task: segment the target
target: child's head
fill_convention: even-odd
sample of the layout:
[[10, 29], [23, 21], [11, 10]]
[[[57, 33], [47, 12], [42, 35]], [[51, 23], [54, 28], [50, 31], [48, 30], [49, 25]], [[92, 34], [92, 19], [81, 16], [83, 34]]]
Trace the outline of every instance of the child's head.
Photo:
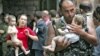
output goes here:
[[74, 22], [76, 23], [74, 24], [81, 25], [81, 27], [84, 23], [84, 17], [81, 15], [75, 15], [74, 19], [75, 18]]
[[16, 17], [12, 15], [10, 15], [8, 16], [9, 24], [10, 25], [16, 25]]

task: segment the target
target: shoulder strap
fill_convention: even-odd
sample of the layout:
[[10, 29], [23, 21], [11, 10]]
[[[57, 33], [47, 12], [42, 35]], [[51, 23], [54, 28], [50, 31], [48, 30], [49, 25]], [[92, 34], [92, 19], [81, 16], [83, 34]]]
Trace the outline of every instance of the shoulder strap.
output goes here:
[[86, 32], [88, 32], [87, 23], [87, 16], [88, 16], [90, 15], [86, 15], [84, 16], [85, 20], [84, 18], [84, 22], [83, 26]]

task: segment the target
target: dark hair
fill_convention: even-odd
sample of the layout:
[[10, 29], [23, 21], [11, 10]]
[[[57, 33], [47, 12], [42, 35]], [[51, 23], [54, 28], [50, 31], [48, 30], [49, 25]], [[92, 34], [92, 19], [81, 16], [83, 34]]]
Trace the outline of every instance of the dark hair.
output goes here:
[[84, 3], [80, 3], [79, 8], [85, 11], [91, 11], [92, 9], [92, 4], [90, 3], [86, 3], [82, 2]]
[[100, 17], [99, 19], [97, 15], [98, 13], [100, 16], [100, 5], [98, 5], [93, 13], [93, 18], [94, 16], [96, 20], [100, 21]]
[[57, 14], [56, 10], [50, 10], [50, 13], [51, 17], [56, 17], [56, 13]]
[[62, 8], [62, 4], [64, 0], [61, 0], [59, 3], [59, 8]]
[[96, 8], [96, 11], [99, 15], [100, 13], [100, 3]]
[[17, 14], [17, 19], [18, 19], [23, 15], [25, 15], [27, 18], [27, 14], [19, 14], [18, 16]]
[[7, 15], [5, 13], [1, 13], [0, 15], [0, 19], [4, 22], [5, 22], [4, 17]]
[[75, 2], [74, 2], [70, 0], [61, 0], [59, 3], [59, 7], [61, 10], [62, 6], [62, 3], [66, 1], [71, 1], [75, 6]]
[[38, 19], [40, 19], [42, 16], [42, 12], [40, 11], [36, 11], [35, 13], [35, 17]]

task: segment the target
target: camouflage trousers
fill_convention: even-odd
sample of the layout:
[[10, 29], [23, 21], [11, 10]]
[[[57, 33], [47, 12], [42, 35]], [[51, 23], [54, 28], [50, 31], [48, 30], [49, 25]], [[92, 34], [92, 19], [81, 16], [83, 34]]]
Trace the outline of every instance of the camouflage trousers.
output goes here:
[[7, 49], [8, 51], [7, 47], [7, 43], [5, 42], [3, 42], [2, 45], [3, 56], [6, 56], [7, 54]]
[[79, 51], [74, 50], [72, 51], [63, 51], [65, 50], [59, 52], [53, 53], [49, 53], [51, 52], [46, 53], [46, 55], [44, 56], [93, 56], [92, 53], [93, 52], [89, 52]]
[[0, 56], [4, 55], [1, 53], [3, 53], [2, 50], [2, 43], [0, 43]]

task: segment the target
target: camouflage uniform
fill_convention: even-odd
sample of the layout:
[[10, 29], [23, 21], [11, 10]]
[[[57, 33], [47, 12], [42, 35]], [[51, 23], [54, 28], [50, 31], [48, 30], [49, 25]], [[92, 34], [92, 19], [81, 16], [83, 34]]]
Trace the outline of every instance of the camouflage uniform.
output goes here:
[[7, 47], [6, 40], [6, 36], [7, 32], [6, 34], [7, 28], [8, 28], [6, 23], [2, 22], [1, 24], [0, 22], [0, 30], [4, 30], [4, 33], [0, 35], [0, 39], [1, 47], [3, 52], [3, 56], [6, 56]]
[[[61, 51], [57, 52], [55, 56], [92, 56], [92, 49], [93, 51], [92, 45], [88, 43], [83, 39], [79, 38], [81, 39], [77, 42], [70, 45], [70, 46], [65, 49]], [[56, 28], [60, 28], [65, 26], [65, 24], [62, 19], [58, 19], [60, 20], [56, 21]], [[58, 32], [57, 34], [59, 34]]]

